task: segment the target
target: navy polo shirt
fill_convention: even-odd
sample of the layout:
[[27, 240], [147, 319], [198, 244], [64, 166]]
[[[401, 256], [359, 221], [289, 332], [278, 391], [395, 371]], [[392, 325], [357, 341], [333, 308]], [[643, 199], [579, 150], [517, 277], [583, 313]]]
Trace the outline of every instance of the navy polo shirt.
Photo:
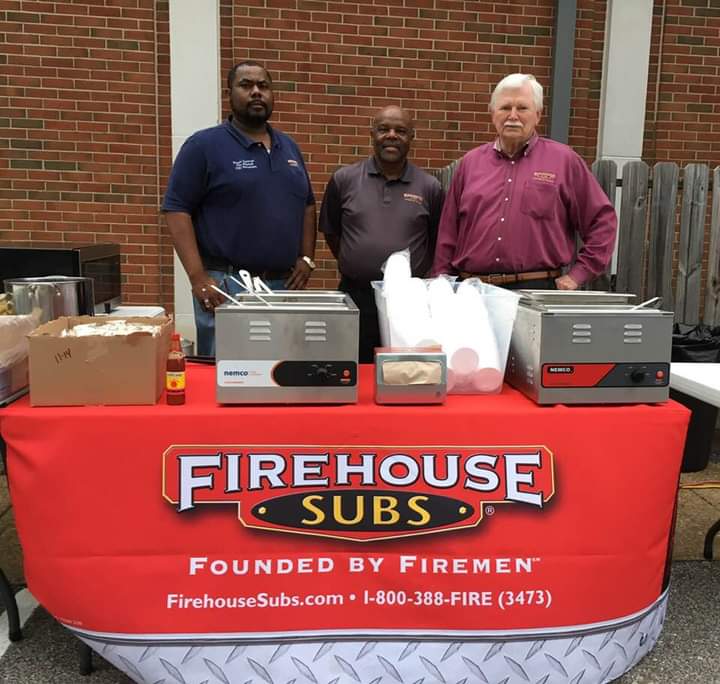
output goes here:
[[315, 201], [301, 152], [293, 139], [268, 125], [272, 143], [270, 151], [241, 132], [228, 120], [219, 125], [199, 131], [186, 140], [175, 159], [162, 207], [163, 211], [189, 213], [192, 219], [201, 256], [205, 259], [225, 260], [236, 266], [253, 271], [272, 270], [280, 271], [292, 268], [301, 252], [305, 208]]

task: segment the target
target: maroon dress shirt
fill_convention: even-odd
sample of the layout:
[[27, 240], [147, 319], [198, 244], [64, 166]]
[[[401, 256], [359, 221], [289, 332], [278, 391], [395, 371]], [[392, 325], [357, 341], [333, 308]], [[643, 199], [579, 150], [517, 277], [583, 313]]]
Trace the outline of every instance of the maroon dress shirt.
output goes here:
[[[614, 208], [583, 160], [569, 146], [534, 135], [519, 154], [511, 159], [502, 152], [496, 142], [483, 145], [468, 152], [458, 165], [449, 188], [441, 217], [432, 274], [469, 272], [475, 274], [518, 273], [557, 269], [570, 266], [568, 275], [580, 285], [603, 272], [611, 260], [617, 229], [617, 218]], [[576, 256], [575, 233], [582, 237], [582, 246]]]

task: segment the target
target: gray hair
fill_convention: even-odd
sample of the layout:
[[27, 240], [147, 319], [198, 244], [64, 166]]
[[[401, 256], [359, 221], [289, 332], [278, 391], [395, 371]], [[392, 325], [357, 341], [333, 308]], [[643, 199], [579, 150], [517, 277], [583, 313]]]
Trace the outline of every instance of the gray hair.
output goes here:
[[490, 105], [490, 110], [494, 110], [497, 98], [500, 93], [507, 89], [515, 89], [520, 88], [528, 82], [531, 87], [535, 106], [538, 111], [543, 110], [543, 87], [532, 74], [514, 73], [503, 78], [496, 86], [491, 96]]

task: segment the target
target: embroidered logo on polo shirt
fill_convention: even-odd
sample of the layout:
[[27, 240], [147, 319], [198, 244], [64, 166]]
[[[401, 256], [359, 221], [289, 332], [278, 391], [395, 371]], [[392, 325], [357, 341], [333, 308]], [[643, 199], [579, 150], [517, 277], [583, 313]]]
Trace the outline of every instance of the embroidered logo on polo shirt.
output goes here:
[[533, 173], [533, 177], [537, 180], [543, 182], [551, 183], [555, 183], [556, 173], [548, 172], [537, 171]]
[[233, 161], [233, 163], [235, 170], [255, 169], [257, 168], [254, 158], [249, 160], [245, 160]]
[[421, 205], [423, 204], [423, 199], [421, 196], [411, 193], [403, 193], [403, 198], [407, 201], [415, 203]]
[[297, 161], [293, 159], [288, 159], [288, 165], [292, 167], [298, 167], [299, 165]]

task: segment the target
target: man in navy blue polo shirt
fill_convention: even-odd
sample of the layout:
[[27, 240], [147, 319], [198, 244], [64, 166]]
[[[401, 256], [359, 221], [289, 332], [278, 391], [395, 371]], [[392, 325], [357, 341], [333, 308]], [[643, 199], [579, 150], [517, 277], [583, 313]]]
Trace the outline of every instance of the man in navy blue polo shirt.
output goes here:
[[214, 308], [226, 299], [211, 286], [217, 286], [234, 295], [241, 289], [228, 276], [244, 269], [261, 278], [275, 289], [303, 289], [313, 271], [316, 234], [315, 200], [302, 155], [294, 140], [268, 124], [274, 101], [271, 76], [263, 66], [253, 61], [244, 61], [230, 69], [227, 82], [232, 115], [220, 125], [197, 132], [187, 139], [175, 159], [162, 207], [175, 248], [191, 282], [198, 339], [198, 354], [214, 356]]

